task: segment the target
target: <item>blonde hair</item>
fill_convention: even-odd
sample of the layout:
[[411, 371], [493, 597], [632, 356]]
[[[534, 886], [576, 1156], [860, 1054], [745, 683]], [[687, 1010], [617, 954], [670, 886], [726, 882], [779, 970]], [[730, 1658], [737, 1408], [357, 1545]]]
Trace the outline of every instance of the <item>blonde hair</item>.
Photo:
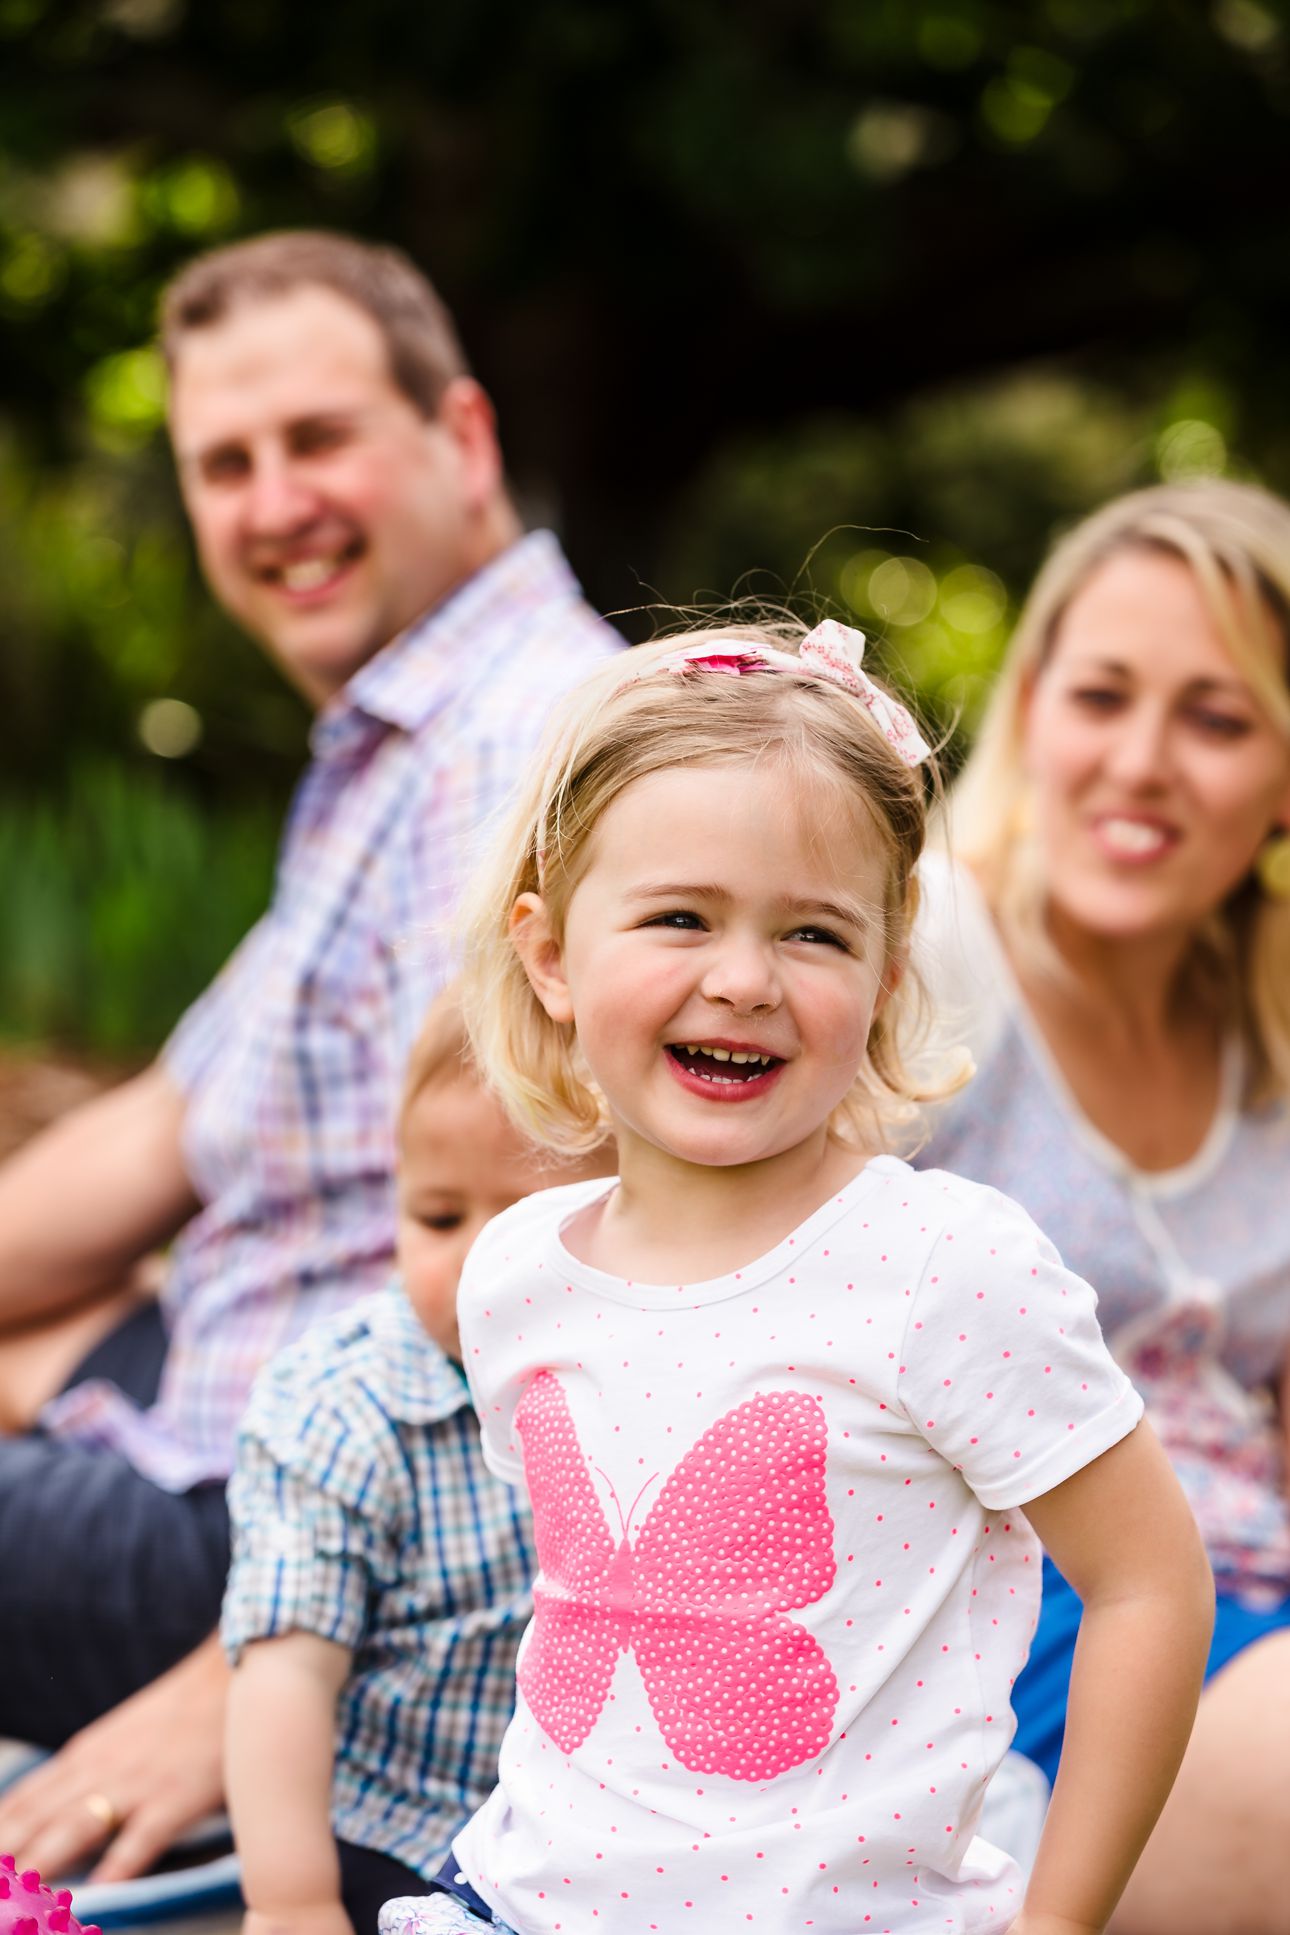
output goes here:
[[[953, 847], [973, 868], [1019, 964], [1052, 973], [1058, 968], [1043, 925], [1047, 884], [1032, 827], [1023, 746], [1026, 699], [1053, 648], [1062, 618], [1077, 593], [1110, 557], [1136, 550], [1173, 556], [1189, 568], [1236, 666], [1273, 723], [1290, 739], [1290, 506], [1258, 487], [1220, 479], [1145, 488], [1110, 502], [1059, 540], [1042, 569], [1024, 608], [975, 745], [950, 799]], [[1250, 1057], [1252, 1099], [1290, 1091], [1290, 901], [1265, 898], [1251, 872], [1197, 934], [1188, 968], [1191, 986], [1217, 995], [1220, 1006], [1244, 1032]]]
[[[737, 677], [691, 666], [680, 672], [665, 670], [666, 662], [687, 649], [739, 647], [796, 651], [805, 628], [788, 623], [733, 625], [678, 634], [612, 662], [580, 687], [558, 716], [513, 816], [477, 879], [468, 903], [463, 1005], [477, 1058], [517, 1123], [541, 1142], [570, 1154], [593, 1147], [609, 1130], [604, 1102], [580, 1056], [574, 1027], [553, 1022], [537, 999], [510, 938], [508, 917], [521, 894], [540, 894], [558, 942], [573, 893], [591, 862], [594, 830], [608, 807], [632, 782], [668, 768], [745, 764], [777, 755], [797, 777], [839, 782], [853, 795], [884, 849], [889, 871], [883, 916], [886, 960], [904, 968], [918, 899], [914, 871], [926, 830], [923, 773], [906, 766], [856, 697], [823, 676], [768, 670]], [[945, 1094], [958, 1080], [929, 1087], [913, 1073], [908, 1039], [923, 1020], [921, 988], [907, 971], [870, 1028], [867, 1063], [830, 1124], [846, 1140], [882, 1140], [895, 1122], [912, 1117], [917, 1103]]]
[[442, 989], [427, 1009], [406, 1066], [398, 1119], [398, 1138], [402, 1144], [410, 1116], [423, 1094], [430, 1088], [463, 1080], [480, 1082], [481, 1078], [472, 1056], [469, 1038], [461, 1005], [459, 985], [455, 981]]

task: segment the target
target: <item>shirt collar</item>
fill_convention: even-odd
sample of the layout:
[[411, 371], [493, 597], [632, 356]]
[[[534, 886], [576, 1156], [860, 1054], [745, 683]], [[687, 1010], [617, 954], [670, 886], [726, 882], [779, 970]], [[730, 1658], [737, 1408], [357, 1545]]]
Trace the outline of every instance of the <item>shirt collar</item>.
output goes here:
[[387, 1294], [377, 1295], [360, 1307], [371, 1336], [381, 1349], [383, 1390], [382, 1401], [388, 1416], [398, 1422], [418, 1425], [444, 1418], [471, 1404], [463, 1371], [428, 1336], [400, 1284], [394, 1283]]
[[372, 722], [415, 733], [467, 684], [473, 686], [489, 674], [496, 660], [510, 652], [516, 617], [530, 609], [579, 598], [581, 591], [552, 532], [538, 531], [526, 535], [483, 566], [363, 665], [319, 713], [310, 736], [313, 754], [323, 757], [368, 734]]

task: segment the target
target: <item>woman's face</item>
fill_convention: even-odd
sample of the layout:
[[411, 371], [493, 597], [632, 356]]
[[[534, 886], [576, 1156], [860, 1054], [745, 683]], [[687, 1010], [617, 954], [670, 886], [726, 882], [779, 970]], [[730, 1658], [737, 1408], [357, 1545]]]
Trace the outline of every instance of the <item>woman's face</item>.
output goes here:
[[1078, 927], [1109, 940], [1183, 935], [1194, 930], [1243, 879], [1272, 828], [1290, 823], [1290, 741], [1263, 711], [1232, 659], [1190, 569], [1178, 558], [1144, 549], [1119, 552], [1096, 570], [1070, 602], [1027, 702], [1024, 746], [1052, 907]]

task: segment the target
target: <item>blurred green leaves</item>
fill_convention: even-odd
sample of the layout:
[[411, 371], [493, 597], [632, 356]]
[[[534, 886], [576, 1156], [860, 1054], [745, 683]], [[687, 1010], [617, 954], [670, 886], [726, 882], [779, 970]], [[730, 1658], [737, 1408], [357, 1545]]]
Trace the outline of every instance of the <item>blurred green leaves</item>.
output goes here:
[[0, 952], [0, 1036], [85, 1042], [106, 1053], [124, 1055], [157, 1043], [266, 904], [276, 839], [276, 812], [241, 810], [231, 822], [210, 816], [157, 777], [130, 776], [117, 767], [90, 766], [74, 773], [63, 797], [30, 803], [0, 802], [0, 880], [4, 883], [5, 943]]
[[227, 165], [213, 156], [196, 154], [183, 156], [166, 165], [147, 171], [139, 181], [139, 203], [155, 229], [169, 228], [178, 235], [211, 244], [233, 228], [241, 210], [241, 199], [234, 176]]
[[[1290, 263], [1280, 186], [1290, 117], [1290, 36], [1275, 0], [1017, 0], [744, 0], [649, 0], [615, 9], [590, 0], [312, 0], [34, 0], [0, 2], [0, 816], [0, 1029], [147, 1048], [257, 902], [235, 861], [279, 815], [305, 743], [303, 709], [202, 590], [164, 442], [165, 379], [151, 336], [160, 286], [196, 250], [267, 227], [322, 223], [401, 243], [434, 274], [497, 405], [511, 474], [523, 505], [556, 518], [592, 597], [640, 636], [653, 606], [737, 593], [848, 613], [878, 640], [888, 666], [962, 746], [1029, 580], [1053, 533], [1109, 494], [1150, 480], [1224, 472], [1290, 489]], [[148, 935], [173, 937], [174, 982], [149, 980]], [[197, 870], [209, 883], [204, 916], [185, 899]]]
[[287, 115], [287, 127], [293, 144], [301, 155], [319, 169], [344, 176], [355, 176], [369, 172], [376, 160], [376, 130], [372, 118], [344, 100], [333, 100], [294, 109]]
[[133, 441], [149, 438], [164, 422], [166, 385], [164, 367], [159, 353], [152, 345], [119, 352], [94, 365], [86, 374], [85, 395], [91, 424], [113, 437]]

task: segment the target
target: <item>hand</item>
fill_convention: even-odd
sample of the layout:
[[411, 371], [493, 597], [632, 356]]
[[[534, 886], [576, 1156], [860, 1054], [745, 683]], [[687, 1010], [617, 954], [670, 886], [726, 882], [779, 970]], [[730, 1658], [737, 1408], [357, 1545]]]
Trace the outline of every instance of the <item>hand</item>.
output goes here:
[[176, 1667], [77, 1734], [60, 1751], [0, 1796], [0, 1847], [17, 1855], [19, 1869], [35, 1866], [45, 1878], [60, 1878], [108, 1843], [90, 1878], [96, 1881], [122, 1881], [144, 1872], [187, 1828], [223, 1805], [223, 1731], [229, 1672], [214, 1635]]
[[248, 1909], [242, 1922], [242, 1935], [354, 1935], [353, 1928], [340, 1902], [333, 1900], [313, 1903], [302, 1903], [279, 1910], [264, 1910]]

